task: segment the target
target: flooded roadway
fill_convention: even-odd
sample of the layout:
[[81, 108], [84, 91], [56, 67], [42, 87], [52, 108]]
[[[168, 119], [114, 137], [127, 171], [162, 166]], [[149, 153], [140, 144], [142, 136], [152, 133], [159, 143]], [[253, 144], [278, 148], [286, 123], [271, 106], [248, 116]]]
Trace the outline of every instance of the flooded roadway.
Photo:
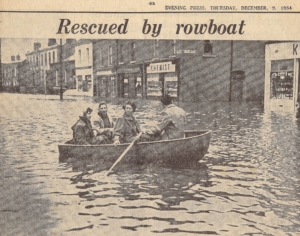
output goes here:
[[[187, 129], [208, 129], [213, 131], [209, 152], [200, 163], [199, 168], [175, 170], [151, 167], [142, 170], [133, 168], [105, 177], [92, 165], [77, 168], [67, 163], [59, 163], [57, 145], [71, 139], [72, 133], [70, 128], [88, 105], [95, 110], [98, 104], [89, 99], [70, 98], [60, 102], [57, 96], [27, 95], [20, 94], [0, 94], [0, 156], [1, 160], [0, 173], [0, 235], [164, 235], [300, 235], [300, 123], [292, 113], [264, 113], [259, 105], [230, 106], [226, 103], [196, 104], [188, 103], [180, 104], [188, 113], [188, 122]], [[135, 114], [141, 124], [145, 126], [149, 120], [156, 118], [161, 107], [157, 101], [144, 101], [138, 102], [138, 108]], [[121, 102], [109, 103], [109, 112], [114, 118], [122, 114]]]

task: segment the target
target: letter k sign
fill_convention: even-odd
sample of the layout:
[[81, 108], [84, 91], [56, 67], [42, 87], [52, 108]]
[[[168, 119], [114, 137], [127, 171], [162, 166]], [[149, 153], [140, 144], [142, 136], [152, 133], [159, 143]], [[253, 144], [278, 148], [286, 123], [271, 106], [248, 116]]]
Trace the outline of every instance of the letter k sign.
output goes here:
[[297, 52], [298, 44], [293, 44], [293, 55], [297, 55]]

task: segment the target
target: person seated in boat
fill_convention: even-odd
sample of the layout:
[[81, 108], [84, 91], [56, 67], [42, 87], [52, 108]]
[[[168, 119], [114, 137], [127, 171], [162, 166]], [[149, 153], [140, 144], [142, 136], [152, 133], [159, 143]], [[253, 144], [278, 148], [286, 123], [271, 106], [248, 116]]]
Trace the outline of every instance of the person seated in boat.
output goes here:
[[107, 114], [108, 108], [106, 102], [102, 101], [99, 104], [98, 108], [98, 112], [97, 116], [94, 120], [93, 125], [94, 135], [97, 136], [102, 137], [103, 139], [103, 143], [111, 143], [112, 141], [112, 133], [114, 125], [114, 123], [111, 117]]
[[158, 123], [148, 130], [146, 132], [149, 136], [154, 137], [154, 140], [169, 140], [183, 138], [185, 137], [184, 127], [186, 123], [186, 118], [185, 111], [181, 108], [173, 104], [171, 96], [167, 95], [161, 98], [161, 102], [164, 108], [161, 113], [159, 118]]
[[93, 145], [97, 145], [102, 143], [102, 138], [94, 135], [91, 123], [91, 114], [93, 110], [91, 108], [87, 108], [87, 110], [83, 112], [83, 116], [79, 116], [79, 120], [73, 125], [71, 129], [73, 130], [73, 139], [67, 142], [67, 144], [89, 145], [91, 144]]
[[140, 127], [136, 119], [133, 115], [133, 113], [136, 109], [136, 105], [132, 102], [131, 101], [127, 101], [127, 102], [124, 106], [123, 104], [124, 113], [122, 117], [118, 119], [115, 125], [113, 133], [113, 144], [116, 146], [120, 144], [121, 143], [131, 143], [135, 138], [141, 131]]

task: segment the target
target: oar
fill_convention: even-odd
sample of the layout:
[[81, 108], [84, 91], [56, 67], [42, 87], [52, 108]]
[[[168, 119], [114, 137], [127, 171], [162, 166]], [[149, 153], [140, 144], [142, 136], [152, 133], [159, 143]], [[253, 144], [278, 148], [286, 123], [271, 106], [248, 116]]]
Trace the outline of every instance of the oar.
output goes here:
[[139, 139], [142, 134], [142, 132], [140, 132], [130, 144], [120, 156], [111, 167], [106, 174], [106, 177], [111, 171], [121, 160], [133, 146], [138, 139]]

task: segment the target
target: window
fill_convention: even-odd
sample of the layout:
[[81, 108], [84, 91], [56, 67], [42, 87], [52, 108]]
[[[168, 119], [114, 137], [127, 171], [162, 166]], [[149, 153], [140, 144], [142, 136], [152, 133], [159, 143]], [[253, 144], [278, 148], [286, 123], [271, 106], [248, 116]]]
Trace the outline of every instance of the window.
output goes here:
[[87, 60], [88, 64], [89, 62], [89, 56], [90, 58], [89, 52], [89, 48], [86, 48]]
[[119, 55], [119, 62], [123, 62], [123, 44], [120, 45], [119, 53], [120, 57]]
[[56, 60], [55, 55], [55, 51], [53, 51], [53, 63], [55, 63], [55, 58]]
[[36, 61], [36, 66], [38, 66], [38, 56], [36, 56], [36, 60], [35, 63]]
[[65, 80], [65, 85], [67, 85], [67, 73], [66, 69], [64, 74]]
[[213, 47], [210, 41], [211, 40], [205, 40], [204, 43], [204, 54], [213, 54]]
[[47, 67], [47, 53], [45, 53], [45, 64]]
[[159, 39], [158, 41], [157, 39], [153, 41], [153, 55], [154, 57], [158, 57], [159, 55]]
[[56, 81], [55, 85], [58, 86], [58, 71], [56, 71]]
[[81, 63], [81, 50], [78, 50], [79, 59], [79, 63]]
[[103, 52], [101, 48], [100, 51], [100, 66], [103, 66], [104, 65], [103, 60]]
[[270, 84], [270, 98], [273, 99], [283, 99], [292, 100], [293, 98], [293, 92], [294, 88], [293, 84], [294, 78], [294, 59], [287, 59], [285, 60], [271, 61], [271, 65]]
[[43, 65], [43, 54], [41, 54], [41, 65]]
[[173, 40], [173, 53], [175, 56], [176, 52], [176, 40]]
[[51, 63], [51, 52], [49, 52], [49, 66]]
[[135, 42], [132, 42], [131, 47], [131, 61], [135, 61], [136, 53], [136, 46]]
[[109, 46], [108, 55], [108, 65], [112, 65], [112, 48], [113, 47]]

